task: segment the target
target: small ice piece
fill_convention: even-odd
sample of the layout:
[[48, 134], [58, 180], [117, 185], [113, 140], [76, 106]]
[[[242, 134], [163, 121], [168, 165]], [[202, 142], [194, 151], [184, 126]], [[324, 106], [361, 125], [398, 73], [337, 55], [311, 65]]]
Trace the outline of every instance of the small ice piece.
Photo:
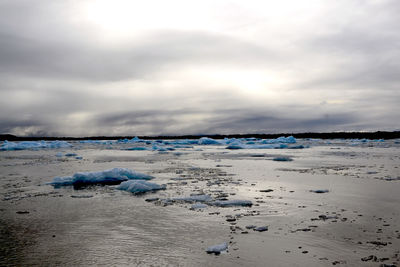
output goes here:
[[233, 144], [229, 145], [225, 148], [228, 149], [234, 150], [238, 149], [241, 149], [246, 148], [244, 146], [236, 144]]
[[80, 160], [84, 158], [81, 156], [76, 156], [75, 159], [76, 159]]
[[225, 242], [224, 243], [208, 247], [206, 250], [207, 253], [210, 254], [215, 253], [213, 254], [218, 255], [222, 252], [227, 250], [228, 248], [228, 244], [229, 243]]
[[71, 195], [72, 198], [91, 198], [94, 196], [92, 195]]
[[207, 202], [212, 200], [212, 197], [210, 195], [206, 195], [205, 194], [201, 195], [192, 195], [188, 197], [176, 198], [172, 199], [175, 201], [193, 202]]
[[218, 141], [211, 138], [205, 137], [203, 137], [199, 139], [198, 142], [199, 145], [217, 145], [221, 143], [219, 142]]
[[148, 150], [148, 148], [144, 147], [132, 147], [130, 148], [126, 148], [122, 150], [140, 151]]
[[153, 178], [152, 176], [134, 171], [126, 168], [115, 168], [111, 169], [97, 172], [80, 172], [76, 173], [72, 176], [58, 177], [54, 178], [49, 184], [56, 186], [76, 185], [95, 184], [114, 184], [122, 182], [127, 180], [134, 179], [149, 180]]
[[68, 157], [74, 157], [78, 155], [75, 153], [66, 153], [65, 156]]
[[289, 157], [281, 156], [283, 157], [277, 157], [273, 158], [273, 161], [293, 161], [293, 159]]
[[225, 207], [242, 206], [252, 206], [253, 204], [251, 201], [247, 200], [218, 200], [210, 203], [210, 205], [212, 205], [220, 207]]
[[318, 189], [316, 190], [310, 190], [310, 192], [317, 193], [327, 193], [330, 191], [326, 189]]
[[190, 209], [193, 210], [199, 209], [203, 209], [208, 207], [206, 204], [198, 203], [194, 204], [193, 204]]
[[134, 194], [140, 194], [145, 193], [151, 191], [163, 190], [166, 189], [166, 185], [161, 185], [143, 180], [130, 180], [128, 181], [122, 182], [117, 188], [117, 189], [126, 191], [130, 192]]
[[261, 227], [257, 227], [252, 230], [260, 232], [268, 231], [268, 226], [259, 226]]

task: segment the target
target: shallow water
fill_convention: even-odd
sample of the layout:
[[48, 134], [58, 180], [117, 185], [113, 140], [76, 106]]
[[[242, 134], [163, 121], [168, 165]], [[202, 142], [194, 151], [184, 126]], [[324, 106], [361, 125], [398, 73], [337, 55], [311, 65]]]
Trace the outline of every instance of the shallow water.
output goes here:
[[[393, 141], [361, 143], [339, 140], [321, 141], [299, 140], [303, 144], [311, 147], [303, 149], [252, 149], [228, 150], [221, 146], [195, 146], [191, 148], [180, 148], [170, 152], [119, 150], [124, 144], [104, 145], [91, 145], [75, 143], [72, 148], [44, 150], [0, 151], [0, 266], [27, 265], [52, 266], [56, 265], [79, 266], [102, 265], [135, 266], [323, 266], [339, 265], [348, 266], [379, 266], [380, 262], [399, 264], [400, 233], [399, 180], [400, 145]], [[91, 186], [78, 191], [70, 187], [55, 188], [45, 184], [55, 177], [71, 175], [79, 171], [99, 171], [115, 167], [124, 167], [155, 176], [154, 182], [167, 185], [167, 190], [138, 196], [117, 190], [112, 186]], [[163, 199], [185, 196], [202, 193], [233, 199], [252, 200], [253, 207], [233, 207], [221, 208], [213, 206], [199, 210], [190, 210], [191, 203], [174, 203], [164, 206], [162, 202], [146, 202], [144, 199], [157, 197]], [[206, 247], [229, 241], [229, 251], [218, 256], [205, 253]], [[270, 226], [267, 232], [257, 232], [245, 229], [247, 225]], [[71, 157], [55, 157], [58, 152], [78, 154], [82, 159]], [[376, 255], [379, 262], [365, 261], [360, 259], [370, 255]], [[290, 157], [294, 161], [273, 161], [273, 157]], [[317, 194], [309, 190], [328, 189], [329, 193]], [[233, 223], [225, 220], [227, 215], [237, 218]], [[375, 241], [383, 242], [387, 245], [376, 245]], [[259, 192], [270, 188], [272, 192]]]

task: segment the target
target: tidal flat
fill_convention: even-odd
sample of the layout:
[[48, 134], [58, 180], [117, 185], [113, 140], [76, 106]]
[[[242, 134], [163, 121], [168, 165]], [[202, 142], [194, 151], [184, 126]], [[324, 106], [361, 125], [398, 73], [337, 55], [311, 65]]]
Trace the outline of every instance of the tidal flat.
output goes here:
[[[24, 148], [2, 143], [0, 154], [0, 266], [96, 266], [101, 265], [124, 266], [387, 266], [400, 266], [400, 140], [352, 140], [288, 139], [260, 140], [249, 138], [245, 140], [167, 140], [72, 141], [65, 145], [30, 145]], [[137, 191], [118, 190], [118, 182], [59, 185], [52, 183], [56, 177], [73, 177], [77, 173], [103, 173], [114, 168], [127, 169], [153, 177], [150, 182], [161, 186], [159, 190]]]

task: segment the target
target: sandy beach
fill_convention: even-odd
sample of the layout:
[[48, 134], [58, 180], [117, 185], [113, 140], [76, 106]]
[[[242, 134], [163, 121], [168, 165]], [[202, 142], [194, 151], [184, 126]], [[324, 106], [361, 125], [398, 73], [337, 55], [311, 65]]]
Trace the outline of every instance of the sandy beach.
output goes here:
[[[243, 147], [239, 149], [227, 149], [225, 145], [175, 145], [174, 150], [123, 150], [137, 145], [118, 143], [91, 143], [71, 142], [71, 147], [63, 148], [9, 151], [0, 151], [0, 266], [7, 266], [263, 266], [400, 266], [400, 164], [400, 145], [398, 140], [372, 141], [299, 139], [296, 144], [305, 147], [298, 149], [275, 149]], [[136, 194], [116, 189], [117, 185], [90, 185], [79, 189], [72, 186], [55, 187], [49, 184], [56, 177], [70, 176], [78, 172], [90, 172], [107, 170], [114, 168], [126, 168], [153, 176], [152, 182], [166, 186], [165, 190]], [[219, 253], [206, 253], [208, 247], [226, 243], [227, 249]], [[189, 196], [209, 196], [212, 201], [189, 201]], [[231, 200], [239, 200], [236, 204], [223, 206]], [[159, 142], [159, 146], [168, 146]]]

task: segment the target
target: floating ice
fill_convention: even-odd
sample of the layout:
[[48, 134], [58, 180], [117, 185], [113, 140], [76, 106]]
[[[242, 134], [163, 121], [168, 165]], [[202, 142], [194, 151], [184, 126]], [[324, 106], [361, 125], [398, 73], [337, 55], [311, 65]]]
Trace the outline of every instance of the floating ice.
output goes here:
[[219, 142], [218, 141], [211, 138], [205, 137], [203, 137], [199, 139], [198, 142], [199, 145], [216, 145], [221, 143]]
[[66, 153], [65, 156], [68, 157], [74, 157], [78, 155], [75, 153]]
[[220, 207], [224, 207], [241, 206], [252, 206], [253, 204], [251, 201], [247, 200], [219, 200], [211, 202], [208, 204]]
[[209, 195], [192, 195], [188, 197], [176, 198], [172, 199], [175, 201], [193, 202], [207, 202], [212, 200], [212, 197]]
[[55, 177], [49, 184], [56, 186], [76, 185], [93, 184], [113, 184], [122, 182], [127, 180], [134, 179], [148, 180], [153, 178], [152, 176], [134, 171], [126, 168], [115, 168], [107, 170], [96, 172], [80, 172], [76, 173], [72, 176], [59, 177]]
[[4, 141], [4, 143], [0, 145], [0, 150], [16, 150], [37, 149], [42, 149], [63, 148], [67, 148], [72, 146], [71, 144], [65, 141], [32, 141], [12, 142]]
[[107, 145], [115, 143], [113, 142], [115, 141], [107, 140], [84, 140], [80, 141], [80, 143], [87, 144], [102, 144]]
[[132, 193], [137, 194], [145, 193], [151, 191], [163, 190], [166, 189], [166, 185], [160, 185], [143, 180], [129, 180], [121, 183], [117, 188], [117, 189], [127, 191]]
[[295, 143], [298, 141], [292, 136], [286, 137], [282, 136], [275, 139], [265, 139], [260, 142], [263, 144], [269, 144], [286, 143]]
[[214, 253], [214, 254], [218, 255], [222, 252], [227, 250], [228, 248], [228, 244], [229, 243], [225, 242], [224, 243], [208, 247], [206, 250], [206, 252], [210, 254]]
[[293, 161], [293, 159], [289, 157], [285, 157], [283, 156], [281, 157], [277, 157], [273, 158], [273, 161]]

